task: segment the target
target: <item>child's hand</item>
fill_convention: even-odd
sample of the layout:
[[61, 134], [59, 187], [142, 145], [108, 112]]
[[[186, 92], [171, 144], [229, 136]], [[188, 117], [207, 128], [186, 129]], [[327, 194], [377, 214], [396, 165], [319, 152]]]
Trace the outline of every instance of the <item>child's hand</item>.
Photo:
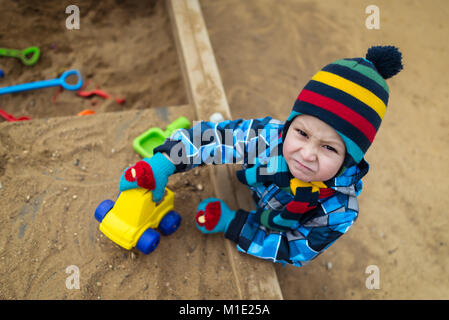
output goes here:
[[173, 163], [160, 153], [158, 153], [151, 158], [145, 158], [123, 172], [120, 182], [119, 190], [124, 191], [130, 189], [139, 187], [151, 190], [153, 190], [153, 201], [158, 202], [162, 199], [169, 176], [174, 173], [175, 169], [176, 169]]
[[152, 168], [147, 162], [143, 161], [139, 161], [132, 167], [128, 168], [125, 172], [125, 179], [130, 182], [136, 181], [138, 186], [146, 189], [153, 190], [155, 187], [155, 182]]

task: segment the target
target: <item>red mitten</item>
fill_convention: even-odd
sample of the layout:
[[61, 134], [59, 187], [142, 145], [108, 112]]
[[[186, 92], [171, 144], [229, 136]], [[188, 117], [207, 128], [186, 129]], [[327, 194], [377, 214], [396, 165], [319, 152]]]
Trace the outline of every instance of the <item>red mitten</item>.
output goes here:
[[142, 188], [150, 190], [155, 190], [155, 181], [152, 169], [148, 163], [144, 161], [138, 161], [134, 166], [127, 169], [125, 173], [125, 179], [128, 181], [133, 182], [137, 180], [137, 185]]
[[205, 212], [202, 210], [198, 211], [196, 215], [196, 222], [197, 222], [199, 226], [205, 226], [206, 230], [211, 231], [218, 223], [220, 219], [221, 213], [221, 208], [219, 200], [214, 202], [211, 202], [206, 205]]

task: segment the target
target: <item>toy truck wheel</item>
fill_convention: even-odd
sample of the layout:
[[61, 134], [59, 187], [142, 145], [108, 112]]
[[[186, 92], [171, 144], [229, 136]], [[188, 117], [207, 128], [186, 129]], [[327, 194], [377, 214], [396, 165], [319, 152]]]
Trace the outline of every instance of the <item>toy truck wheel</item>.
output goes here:
[[142, 252], [142, 253], [147, 254], [151, 253], [158, 245], [160, 240], [160, 236], [158, 232], [150, 228], [148, 228], [141, 236], [138, 241], [136, 247], [136, 248]]
[[179, 228], [181, 221], [181, 217], [177, 212], [173, 211], [169, 211], [162, 219], [158, 227], [162, 234], [167, 236], [173, 233]]
[[94, 215], [97, 221], [101, 223], [108, 212], [112, 209], [114, 205], [114, 201], [108, 199], [101, 202], [97, 207]]

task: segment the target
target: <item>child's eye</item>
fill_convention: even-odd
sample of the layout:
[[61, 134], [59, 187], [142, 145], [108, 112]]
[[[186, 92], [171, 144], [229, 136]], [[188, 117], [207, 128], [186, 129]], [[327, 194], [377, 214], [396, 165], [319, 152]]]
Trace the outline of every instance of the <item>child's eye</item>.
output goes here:
[[306, 133], [300, 129], [297, 129], [297, 132], [301, 135], [305, 137], [307, 137], [307, 133]]
[[323, 146], [328, 150], [333, 152], [338, 153], [336, 149], [328, 145]]

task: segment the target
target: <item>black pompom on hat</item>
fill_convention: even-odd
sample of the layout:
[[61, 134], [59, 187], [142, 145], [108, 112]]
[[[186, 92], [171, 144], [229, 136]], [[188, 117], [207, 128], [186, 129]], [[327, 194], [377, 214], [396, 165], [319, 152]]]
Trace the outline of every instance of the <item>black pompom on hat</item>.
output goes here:
[[395, 75], [403, 69], [402, 60], [402, 53], [396, 47], [392, 46], [374, 46], [369, 48], [367, 52], [365, 57], [368, 61], [372, 62], [379, 73], [384, 79], [388, 79]]

